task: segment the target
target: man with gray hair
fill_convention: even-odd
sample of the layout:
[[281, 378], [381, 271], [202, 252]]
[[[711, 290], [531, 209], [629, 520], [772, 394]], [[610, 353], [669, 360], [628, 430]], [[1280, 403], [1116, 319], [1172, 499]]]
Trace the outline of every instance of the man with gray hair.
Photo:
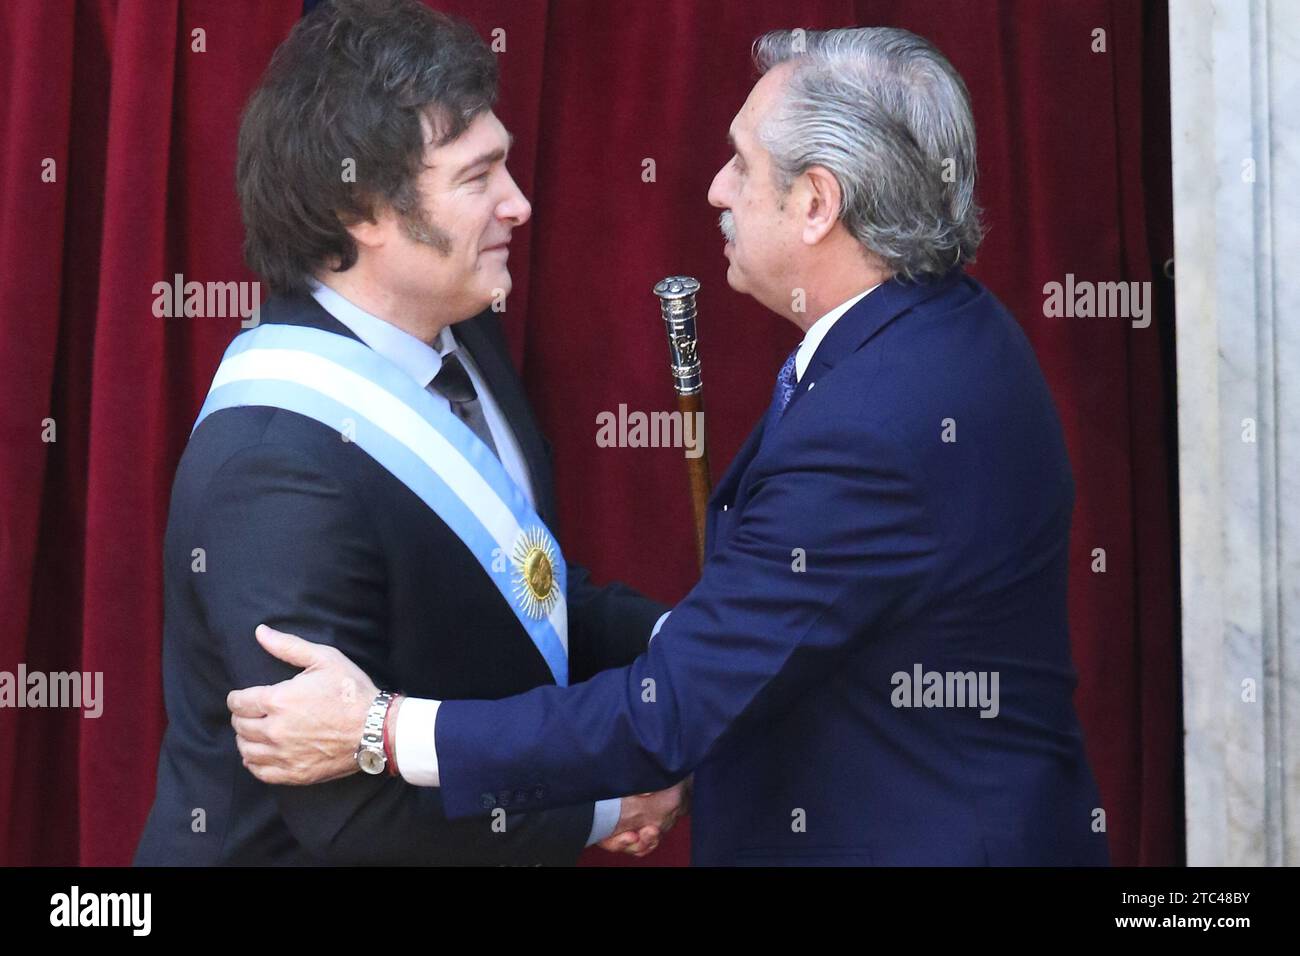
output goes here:
[[[409, 782], [438, 788], [449, 818], [491, 814], [501, 793], [524, 793], [535, 808], [665, 787], [694, 772], [693, 860], [702, 864], [1094, 865], [1107, 863], [1106, 823], [1074, 709], [1066, 598], [1073, 483], [1059, 420], [1031, 347], [1001, 303], [962, 270], [979, 246], [974, 124], [964, 83], [948, 61], [924, 39], [897, 28], [770, 33], [754, 45], [761, 76], [728, 132], [735, 154], [717, 174], [708, 197], [722, 212], [729, 283], [806, 332], [778, 374], [771, 404], [713, 494], [703, 576], [636, 662], [570, 688], [542, 687], [500, 702], [403, 699], [398, 761]], [[358, 737], [365, 710], [330, 698], [339, 679], [375, 689], [361, 670], [335, 658], [315, 675], [232, 693], [229, 702], [245, 761], [263, 781], [297, 784], [348, 772], [352, 753], [319, 742]], [[303, 641], [283, 634], [267, 644], [275, 654], [302, 654]]]

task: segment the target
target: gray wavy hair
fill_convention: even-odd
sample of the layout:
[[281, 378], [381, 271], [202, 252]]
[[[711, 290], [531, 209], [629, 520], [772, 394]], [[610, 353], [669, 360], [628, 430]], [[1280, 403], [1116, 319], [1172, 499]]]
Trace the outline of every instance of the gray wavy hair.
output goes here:
[[972, 260], [984, 233], [975, 199], [976, 137], [968, 91], [958, 72], [930, 42], [908, 31], [894, 28], [860, 28], [822, 31], [787, 30], [770, 32], [754, 41], [753, 58], [761, 74], [786, 61], [796, 61], [782, 99], [762, 124], [757, 137], [773, 158], [777, 188], [786, 193], [795, 178], [813, 166], [823, 166], [835, 177], [842, 193], [839, 218], [851, 235], [906, 280], [941, 273]]

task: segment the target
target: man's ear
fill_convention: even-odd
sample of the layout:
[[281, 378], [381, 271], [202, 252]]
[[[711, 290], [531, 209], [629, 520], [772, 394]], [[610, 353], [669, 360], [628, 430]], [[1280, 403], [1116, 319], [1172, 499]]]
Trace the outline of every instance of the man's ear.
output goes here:
[[815, 245], [828, 235], [839, 220], [842, 194], [838, 182], [828, 169], [821, 166], [813, 166], [803, 173], [804, 191], [802, 207], [804, 216], [802, 240], [806, 245]]
[[344, 227], [359, 247], [378, 248], [386, 242], [394, 226], [398, 225], [396, 213], [389, 206], [377, 203], [370, 216], [361, 218], [349, 223], [344, 220]]

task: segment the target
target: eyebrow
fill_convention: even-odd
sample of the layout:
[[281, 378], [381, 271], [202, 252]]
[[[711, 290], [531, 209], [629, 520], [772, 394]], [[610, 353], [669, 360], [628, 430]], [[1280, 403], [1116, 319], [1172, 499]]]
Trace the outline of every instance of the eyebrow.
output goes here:
[[505, 159], [514, 141], [513, 134], [508, 134], [507, 147], [500, 148], [481, 154], [459, 168], [453, 175], [453, 181], [459, 181], [470, 172], [480, 166], [492, 164]]

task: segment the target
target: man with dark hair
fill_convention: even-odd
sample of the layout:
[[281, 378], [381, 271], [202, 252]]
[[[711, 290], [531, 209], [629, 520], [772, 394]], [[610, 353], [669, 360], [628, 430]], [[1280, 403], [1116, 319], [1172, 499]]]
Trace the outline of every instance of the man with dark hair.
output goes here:
[[[308, 14], [277, 51], [240, 127], [237, 183], [247, 231], [247, 260], [273, 287], [257, 328], [238, 337], [226, 354], [176, 473], [165, 542], [164, 684], [169, 723], [159, 759], [157, 796], [137, 852], [137, 864], [567, 864], [590, 842], [645, 851], [682, 809], [682, 789], [521, 814], [523, 793], [502, 793], [493, 818], [450, 822], [437, 791], [412, 786], [395, 773], [404, 754], [392, 748], [398, 714], [387, 693], [367, 701], [367, 734], [355, 754], [366, 773], [299, 789], [266, 785], [245, 771], [227, 718], [226, 695], [235, 687], [285, 678], [296, 671], [266, 653], [253, 637], [259, 623], [277, 622], [358, 661], [390, 687], [441, 698], [505, 697], [544, 684], [565, 684], [629, 662], [642, 652], [665, 608], [621, 586], [596, 589], [581, 568], [567, 564], [554, 534], [555, 505], [546, 443], [534, 422], [489, 305], [509, 293], [508, 243], [532, 211], [505, 167], [511, 138], [491, 109], [498, 89], [495, 58], [469, 27], [410, 0], [336, 0]], [[350, 700], [359, 689], [345, 680], [329, 691]]]
[[[1073, 484], [1059, 419], [1031, 348], [1016, 321], [962, 266], [973, 258], [982, 233], [974, 200], [976, 134], [965, 84], [930, 43], [902, 29], [868, 28], [773, 33], [755, 44], [760, 77], [728, 131], [734, 154], [716, 175], [708, 199], [721, 213], [730, 283], [806, 333], [777, 376], [770, 407], [713, 493], [709, 514], [708, 557], [701, 579], [636, 662], [571, 688], [539, 687], [503, 702], [404, 698], [402, 729], [420, 740], [402, 774], [441, 793], [447, 813], [458, 818], [488, 813], [516, 789], [535, 807], [670, 783], [693, 771], [692, 860], [710, 865], [1089, 865], [1107, 862], [1105, 820], [1074, 710], [1066, 594]], [[364, 671], [334, 657], [316, 672], [230, 695], [239, 745], [258, 779], [291, 784], [347, 772], [361, 717], [358, 707], [321, 695], [332, 679], [374, 688]], [[266, 643], [286, 661], [311, 659], [312, 644], [273, 634]]]

